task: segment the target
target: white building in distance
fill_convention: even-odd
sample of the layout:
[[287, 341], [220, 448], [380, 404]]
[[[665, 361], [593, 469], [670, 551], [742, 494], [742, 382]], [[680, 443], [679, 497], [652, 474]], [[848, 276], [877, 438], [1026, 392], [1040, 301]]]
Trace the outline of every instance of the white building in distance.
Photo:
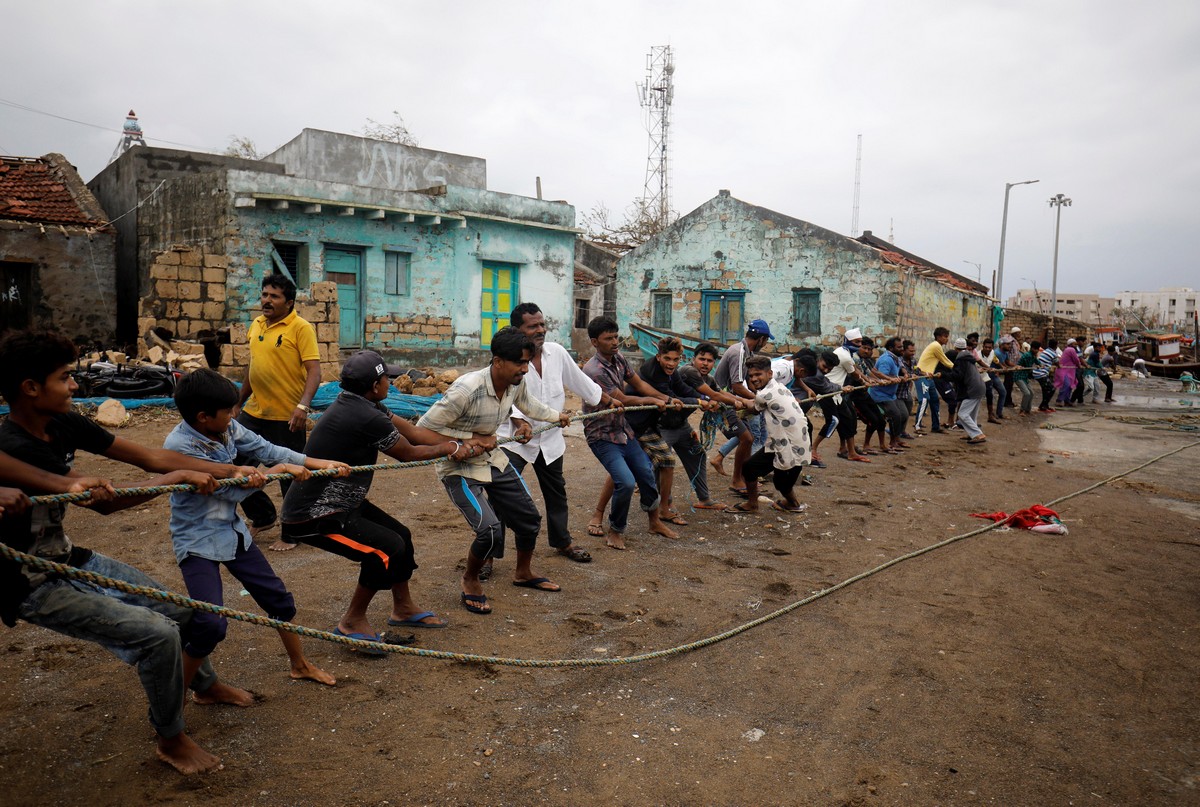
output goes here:
[[1136, 309], [1144, 307], [1155, 321], [1145, 323], [1149, 327], [1155, 327], [1174, 330], [1184, 330], [1190, 334], [1200, 293], [1189, 287], [1169, 287], [1153, 291], [1121, 291], [1116, 295], [1117, 305], [1123, 308]]
[[[1064, 292], [1058, 292], [1055, 316], [1073, 319], [1090, 324], [1110, 324], [1114, 306], [1118, 304], [1116, 298], [1104, 297], [1094, 294], [1083, 294]], [[1051, 293], [1049, 289], [1018, 289], [1015, 295], [1009, 298], [1007, 304], [1008, 308], [1050, 315]]]

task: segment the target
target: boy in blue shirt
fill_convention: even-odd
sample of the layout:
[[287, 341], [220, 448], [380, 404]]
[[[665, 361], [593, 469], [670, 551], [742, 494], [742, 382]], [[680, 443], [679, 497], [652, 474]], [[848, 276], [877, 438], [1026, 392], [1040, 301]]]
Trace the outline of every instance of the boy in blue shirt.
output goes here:
[[[223, 564], [270, 617], [289, 622], [296, 614], [294, 599], [253, 541], [247, 527], [236, 512], [237, 504], [255, 491], [252, 487], [223, 489], [206, 498], [187, 493], [172, 493], [170, 526], [175, 554], [190, 597], [219, 605], [224, 603], [220, 568]], [[298, 481], [311, 477], [310, 470], [337, 468], [346, 476], [350, 467], [339, 462], [309, 458], [290, 449], [274, 445], [231, 419], [239, 394], [233, 383], [214, 371], [201, 369], [181, 378], [174, 398], [183, 420], [165, 439], [164, 447], [184, 455], [218, 463], [232, 462], [238, 455], [271, 467], [264, 473], [291, 473]], [[185, 680], [189, 679], [226, 635], [227, 619], [211, 613], [197, 612], [183, 649]], [[290, 677], [334, 686], [335, 678], [306, 660], [297, 634], [279, 630], [291, 667]]]

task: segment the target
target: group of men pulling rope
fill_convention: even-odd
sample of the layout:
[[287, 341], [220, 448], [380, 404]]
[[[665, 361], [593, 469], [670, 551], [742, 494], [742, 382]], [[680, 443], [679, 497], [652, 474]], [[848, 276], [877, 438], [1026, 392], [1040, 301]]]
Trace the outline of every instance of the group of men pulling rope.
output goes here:
[[[385, 652], [370, 644], [407, 641], [409, 629], [444, 629], [448, 621], [419, 605], [409, 585], [417, 565], [411, 532], [368, 497], [379, 452], [407, 464], [429, 463], [474, 534], [462, 576], [461, 604], [474, 615], [492, 612], [484, 585], [511, 529], [516, 549], [512, 585], [554, 593], [561, 587], [532, 568], [542, 516], [520, 474], [532, 463], [541, 488], [551, 548], [576, 563], [593, 559], [570, 535], [562, 429], [574, 418], [564, 407], [567, 389], [581, 397], [586, 443], [609, 475], [587, 529], [614, 549], [625, 550], [628, 515], [635, 490], [652, 532], [670, 538], [688, 522], [671, 497], [676, 456], [683, 465], [698, 509], [752, 512], [759, 508], [759, 480], [771, 475], [779, 497], [771, 505], [784, 513], [804, 510], [795, 490], [805, 466], [826, 467], [815, 450], [837, 432], [841, 458], [868, 463], [873, 437], [888, 455], [906, 450], [914, 379], [919, 386], [917, 423], [931, 400], [934, 432], [940, 431], [938, 397], [950, 405], [971, 444], [985, 442], [974, 418], [987, 387], [989, 416], [1003, 417], [1003, 365], [967, 338], [945, 353], [948, 333], [940, 328], [918, 363], [912, 343], [890, 338], [876, 359], [873, 342], [852, 329], [835, 350], [805, 350], [775, 361], [759, 353], [773, 337], [766, 321], [752, 320], [743, 340], [724, 351], [702, 342], [687, 365], [678, 339], [662, 339], [656, 356], [634, 372], [620, 353], [618, 324], [601, 316], [587, 326], [595, 354], [580, 368], [562, 346], [546, 341], [546, 318], [535, 303], [521, 303], [491, 340], [491, 363], [459, 377], [416, 424], [387, 412], [389, 381], [384, 360], [371, 350], [353, 354], [341, 368], [341, 393], [303, 440], [315, 388], [310, 328], [294, 311], [295, 287], [284, 277], [264, 279], [261, 315], [252, 326], [250, 375], [242, 390], [214, 371], [198, 370], [180, 379], [175, 398], [181, 420], [158, 449], [117, 437], [72, 409], [74, 344], [55, 333], [11, 332], [0, 339], [0, 391], [12, 412], [0, 426], [0, 485], [0, 534], [12, 550], [136, 587], [162, 588], [141, 570], [73, 543], [62, 526], [69, 499], [103, 513], [125, 509], [172, 490], [170, 527], [174, 554], [191, 598], [221, 605], [223, 565], [272, 620], [289, 621], [296, 613], [294, 598], [252, 539], [278, 517], [261, 489], [271, 477], [295, 481], [284, 493], [279, 550], [303, 543], [346, 558], [360, 567], [347, 607], [332, 632], [358, 644], [359, 652]], [[4, 559], [0, 561], [0, 617], [11, 627], [18, 619], [100, 645], [137, 668], [158, 740], [157, 756], [184, 774], [214, 770], [221, 761], [188, 738], [182, 718], [186, 689], [198, 704], [255, 705], [258, 696], [218, 679], [208, 659], [227, 632], [225, 617]], [[80, 449], [157, 474], [121, 496], [108, 479], [78, 474], [72, 466]], [[279, 629], [292, 677], [333, 686], [335, 678], [306, 659], [296, 633]], [[730, 490], [745, 500], [729, 507], [712, 496], [706, 471], [724, 472], [723, 457], [734, 453]], [[387, 625], [398, 633], [377, 632], [367, 617], [374, 596], [391, 591]], [[718, 431], [730, 440], [709, 463], [698, 434]], [[823, 428], [813, 431], [806, 413], [816, 404], [824, 415]], [[688, 416], [701, 409], [704, 421], [693, 428]], [[863, 446], [858, 446], [858, 420], [867, 424]], [[237, 515], [241, 503], [251, 524]], [[1001, 396], [993, 411], [991, 390]]]

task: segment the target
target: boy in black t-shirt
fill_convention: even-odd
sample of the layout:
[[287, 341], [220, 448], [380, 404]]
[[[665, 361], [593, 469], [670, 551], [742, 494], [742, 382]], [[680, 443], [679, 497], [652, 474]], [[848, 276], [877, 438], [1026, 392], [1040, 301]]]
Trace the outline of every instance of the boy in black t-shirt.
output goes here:
[[[220, 760], [193, 742], [184, 731], [183, 710], [185, 688], [180, 632], [187, 633], [194, 611], [182, 607], [62, 578], [55, 578], [12, 563], [2, 563], [4, 582], [1, 600], [4, 621], [12, 626], [17, 618], [80, 639], [96, 642], [125, 662], [135, 665], [150, 703], [149, 718], [158, 735], [157, 757], [184, 774], [218, 769]], [[250, 476], [260, 487], [266, 479], [254, 469], [203, 462], [163, 449], [146, 448], [113, 435], [71, 409], [71, 396], [77, 386], [70, 371], [77, 354], [73, 343], [54, 333], [13, 332], [0, 339], [0, 391], [12, 410], [0, 428], [0, 450], [43, 471], [88, 483], [96, 511], [106, 513], [141, 504], [154, 496], [113, 499], [106, 482], [78, 477], [71, 467], [79, 449], [162, 474], [141, 484], [148, 486], [192, 483], [204, 494], [216, 489], [215, 477]], [[162, 588], [157, 582], [135, 568], [73, 544], [63, 529], [64, 503], [34, 505], [28, 511], [0, 520], [0, 540], [18, 550], [142, 586]], [[247, 706], [256, 701], [250, 692], [219, 682], [210, 665], [205, 663], [189, 683], [198, 704], [226, 703]]]

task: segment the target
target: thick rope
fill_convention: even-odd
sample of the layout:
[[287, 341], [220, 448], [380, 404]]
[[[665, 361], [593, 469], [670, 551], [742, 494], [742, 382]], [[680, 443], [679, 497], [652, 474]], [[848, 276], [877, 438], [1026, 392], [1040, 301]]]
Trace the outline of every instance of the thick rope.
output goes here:
[[[748, 631], [904, 562], [1001, 527], [1002, 523], [996, 522], [897, 557], [759, 618], [707, 638], [665, 649], [621, 658], [523, 659], [434, 650], [358, 640], [200, 601], [170, 592], [135, 585], [29, 555], [0, 543], [0, 557], [68, 578], [83, 580], [98, 586], [156, 599], [242, 621], [361, 649], [452, 661], [531, 668], [578, 668], [626, 665], [675, 656], [710, 646]], [[1166, 458], [1200, 445], [1200, 441], [1195, 441], [1157, 456], [1137, 466], [1050, 501], [1045, 506], [1052, 506], [1080, 496], [1132, 474]]]

